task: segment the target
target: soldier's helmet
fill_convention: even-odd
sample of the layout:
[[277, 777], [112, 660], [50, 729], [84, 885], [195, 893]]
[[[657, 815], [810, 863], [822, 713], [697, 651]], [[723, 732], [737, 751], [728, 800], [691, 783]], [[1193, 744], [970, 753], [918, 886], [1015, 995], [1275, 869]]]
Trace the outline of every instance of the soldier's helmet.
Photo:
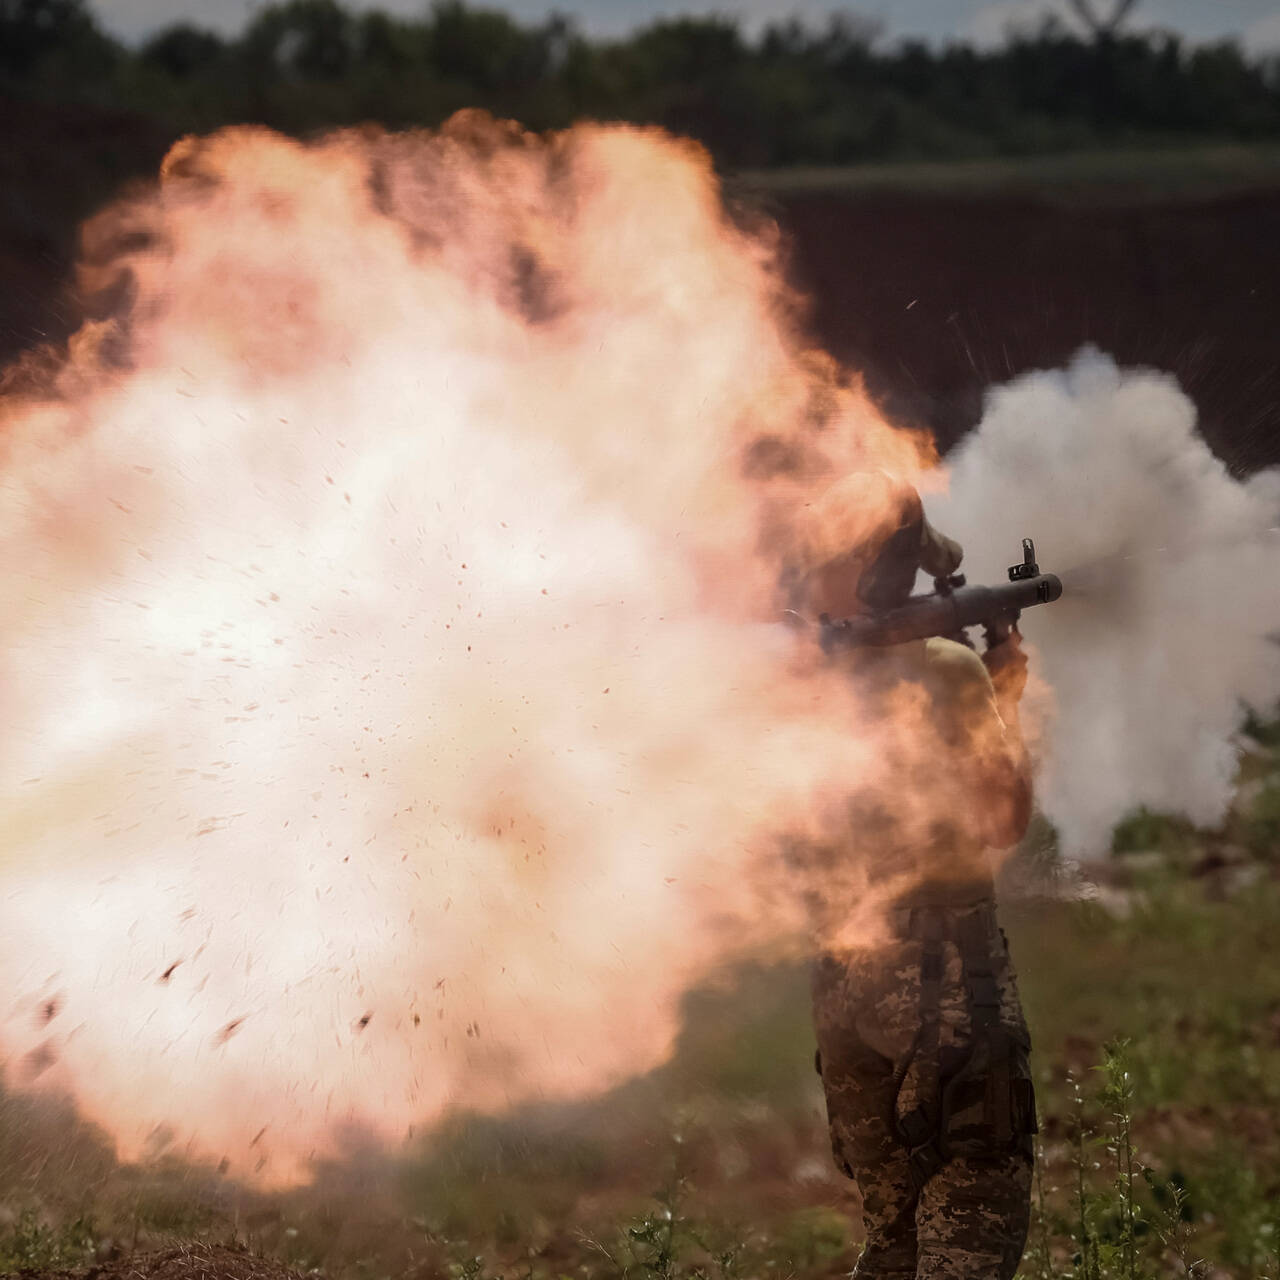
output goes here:
[[936, 530], [925, 517], [921, 500], [914, 486], [880, 469], [853, 473], [834, 483], [806, 508], [798, 524], [797, 578], [803, 605], [812, 613], [828, 613], [835, 617], [891, 608], [908, 598], [920, 569], [935, 577], [945, 577], [955, 572], [964, 554], [959, 543]]

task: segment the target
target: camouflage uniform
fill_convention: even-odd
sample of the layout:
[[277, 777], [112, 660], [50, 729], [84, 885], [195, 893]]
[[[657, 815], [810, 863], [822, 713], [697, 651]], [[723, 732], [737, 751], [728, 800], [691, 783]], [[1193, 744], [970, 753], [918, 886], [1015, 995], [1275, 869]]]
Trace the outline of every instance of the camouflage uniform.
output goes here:
[[[882, 950], [819, 957], [813, 975], [815, 1025], [835, 1161], [861, 1191], [867, 1243], [854, 1275], [879, 1280], [927, 1277], [951, 1280], [1008, 1280], [1018, 1268], [1027, 1232], [1032, 1163], [1029, 1143], [1035, 1115], [1027, 1059], [1029, 1041], [1004, 940], [989, 902], [964, 907], [903, 908], [896, 923], [903, 936]], [[985, 934], [996, 1001], [995, 1033], [977, 1047], [959, 933]], [[940, 953], [940, 976], [933, 993], [926, 982], [931, 948]], [[934, 931], [937, 943], [911, 936]]]
[[[1028, 1063], [1030, 1044], [1003, 935], [997, 927], [988, 849], [1017, 842], [1030, 811], [1030, 779], [1015, 718], [1026, 664], [1015, 642], [981, 658], [963, 643], [934, 639], [845, 655], [865, 713], [879, 725], [878, 776], [850, 796], [847, 838], [832, 844], [795, 843], [789, 854], [811, 906], [820, 952], [813, 979], [815, 1025], [834, 1156], [861, 1191], [867, 1244], [855, 1274], [865, 1280], [1011, 1280], [1019, 1263], [1027, 1232], [1035, 1108]], [[920, 569], [944, 581], [962, 561], [962, 547], [930, 526], [915, 489], [878, 470], [845, 476], [809, 505], [798, 522], [794, 576], [788, 582], [796, 608], [813, 616], [885, 610], [905, 600]], [[861, 903], [887, 903], [886, 938], [870, 947], [851, 911]]]
[[[926, 1277], [950, 1280], [1008, 1280], [1017, 1269], [1027, 1233], [1035, 1111], [1028, 1060], [1030, 1043], [1005, 939], [996, 922], [993, 887], [984, 841], [961, 811], [966, 793], [984, 794], [973, 772], [976, 734], [1004, 734], [990, 679], [976, 653], [937, 639], [922, 646], [900, 646], [864, 662], [860, 683], [890, 689], [905, 679], [924, 689], [932, 709], [926, 730], [914, 729], [891, 773], [905, 794], [937, 796], [925, 804], [925, 839], [918, 821], [910, 828], [881, 790], [851, 800], [849, 843], [823, 852], [822, 876], [828, 886], [839, 877], [838, 863], [856, 867], [865, 885], [883, 878], [895, 903], [888, 912], [888, 943], [845, 951], [830, 943], [814, 965], [813, 988], [815, 1026], [834, 1157], [861, 1192], [867, 1245], [854, 1275], [879, 1280]], [[827, 909], [842, 896], [824, 894]], [[820, 933], [836, 937], [830, 919]]]

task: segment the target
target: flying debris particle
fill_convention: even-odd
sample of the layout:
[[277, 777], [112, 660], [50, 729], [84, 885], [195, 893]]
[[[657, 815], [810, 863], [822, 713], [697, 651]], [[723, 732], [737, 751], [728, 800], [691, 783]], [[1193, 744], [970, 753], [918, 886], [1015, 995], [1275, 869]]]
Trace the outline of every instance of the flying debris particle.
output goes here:
[[224, 1045], [233, 1036], [238, 1032], [244, 1021], [244, 1016], [234, 1019], [230, 1021], [222, 1027], [215, 1038], [215, 1043], [219, 1045]]
[[164, 971], [158, 980], [159, 984], [167, 984], [170, 980], [177, 967], [183, 962], [180, 959], [170, 964]]
[[40, 1010], [40, 1020], [43, 1025], [47, 1025], [57, 1016], [61, 1009], [61, 1001], [60, 997], [55, 996], [43, 1003]]
[[29, 1082], [33, 1081], [56, 1063], [57, 1057], [49, 1042], [45, 1041], [24, 1056], [21, 1066], [21, 1074], [24, 1081]]
[[357, 1032], [363, 1031], [368, 1025], [373, 1015], [372, 1010], [363, 1014], [356, 1022], [353, 1029]]

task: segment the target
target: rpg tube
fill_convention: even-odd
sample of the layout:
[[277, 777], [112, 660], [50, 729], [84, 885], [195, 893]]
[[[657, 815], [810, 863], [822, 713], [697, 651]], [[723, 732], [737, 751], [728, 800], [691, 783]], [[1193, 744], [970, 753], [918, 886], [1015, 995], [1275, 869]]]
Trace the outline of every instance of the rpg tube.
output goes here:
[[888, 646], [931, 637], [955, 635], [969, 627], [983, 625], [1011, 615], [1015, 617], [1023, 609], [1058, 600], [1062, 593], [1062, 583], [1055, 574], [1046, 573], [994, 586], [962, 586], [948, 592], [913, 596], [905, 604], [884, 613], [833, 621], [825, 617], [822, 621], [822, 646], [829, 651], [837, 647]]

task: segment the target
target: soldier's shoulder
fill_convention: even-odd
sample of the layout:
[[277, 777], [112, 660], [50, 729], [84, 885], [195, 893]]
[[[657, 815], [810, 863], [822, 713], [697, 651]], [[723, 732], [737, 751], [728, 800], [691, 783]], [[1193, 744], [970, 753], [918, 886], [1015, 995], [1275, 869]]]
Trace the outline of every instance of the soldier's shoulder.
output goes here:
[[934, 636], [925, 642], [925, 662], [931, 676], [958, 694], [968, 693], [980, 696], [993, 693], [992, 681], [985, 665], [974, 650], [958, 642]]

